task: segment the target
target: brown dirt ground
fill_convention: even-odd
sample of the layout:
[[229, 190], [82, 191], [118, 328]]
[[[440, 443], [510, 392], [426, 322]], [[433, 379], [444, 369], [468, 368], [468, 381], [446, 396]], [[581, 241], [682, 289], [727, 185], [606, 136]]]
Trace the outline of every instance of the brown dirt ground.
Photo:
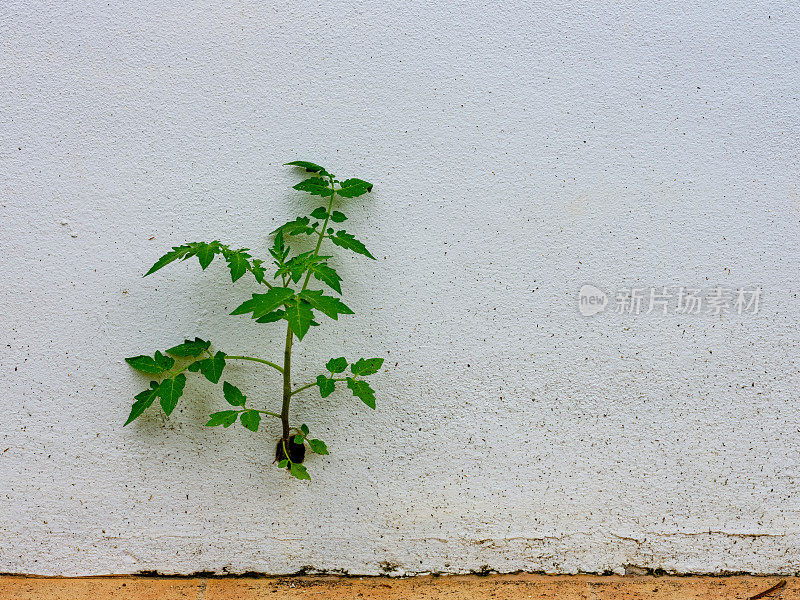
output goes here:
[[247, 578], [94, 577], [80, 578], [49, 578], [18, 576], [0, 576], [0, 600], [102, 600], [107, 598], [117, 600], [251, 600], [258, 599], [281, 600], [287, 599], [332, 600], [520, 600], [524, 599], [601, 600], [625, 600], [748, 599], [784, 579], [788, 582], [784, 588], [768, 595], [767, 600], [800, 600], [800, 578], [736, 576], [727, 577], [615, 576], [556, 576], [516, 574], [481, 576], [425, 576], [402, 579], [375, 577], [353, 578], [313, 576]]

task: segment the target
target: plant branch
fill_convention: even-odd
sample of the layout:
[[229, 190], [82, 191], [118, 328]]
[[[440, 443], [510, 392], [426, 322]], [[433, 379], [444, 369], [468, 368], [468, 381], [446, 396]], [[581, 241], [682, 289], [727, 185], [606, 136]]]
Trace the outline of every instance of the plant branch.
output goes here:
[[273, 368], [282, 373], [283, 373], [283, 368], [276, 364], [270, 361], [258, 358], [247, 356], [233, 356], [227, 355], [225, 360], [246, 360], [261, 363], [269, 366]]
[[[317, 385], [317, 383], [316, 382], [312, 382], [304, 385], [296, 389], [291, 392], [292, 395], [296, 394], [304, 390], [313, 386]], [[346, 381], [346, 378], [328, 378], [332, 381]]]
[[280, 414], [264, 410], [250, 409], [248, 410], [255, 410], [260, 413], [265, 414], [281, 419], [281, 415]]
[[316, 385], [316, 381], [302, 386], [292, 391], [291, 394], [292, 395], [296, 394], [306, 389], [315, 385]]

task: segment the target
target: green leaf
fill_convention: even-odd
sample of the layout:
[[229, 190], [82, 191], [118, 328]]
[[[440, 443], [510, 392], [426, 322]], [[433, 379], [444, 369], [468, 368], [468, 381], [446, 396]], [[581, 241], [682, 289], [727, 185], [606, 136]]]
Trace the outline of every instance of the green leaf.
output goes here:
[[343, 230], [340, 230], [330, 237], [329, 239], [336, 245], [363, 255], [375, 260], [375, 258], [366, 248], [363, 243], [359, 241], [352, 235]]
[[335, 382], [324, 375], [317, 375], [316, 383], [319, 388], [321, 397], [324, 398], [332, 394], [335, 390]]
[[183, 258], [194, 249], [194, 244], [187, 244], [185, 245], [177, 246], [173, 247], [171, 251], [163, 255], [150, 269], [145, 275], [145, 277], [155, 272], [174, 261]]
[[232, 252], [218, 241], [210, 242], [193, 242], [174, 247], [172, 251], [161, 257], [145, 275], [146, 276], [158, 270], [164, 266], [178, 259], [187, 260], [193, 256], [197, 256], [202, 269], [206, 269], [213, 260], [215, 255], [221, 252], [225, 253]]
[[233, 282], [237, 281], [240, 278], [250, 269], [250, 264], [248, 259], [252, 257], [245, 251], [248, 249], [242, 249], [235, 251], [224, 251], [224, 255], [231, 273], [231, 278]]
[[240, 419], [243, 426], [252, 431], [257, 432], [261, 418], [261, 414], [254, 410], [248, 410], [241, 413]]
[[273, 258], [281, 264], [286, 255], [287, 256], [289, 251], [284, 242], [284, 237], [281, 228], [279, 228], [272, 232], [275, 236], [273, 247], [269, 249], [269, 251]]
[[256, 319], [256, 323], [261, 323], [259, 324], [275, 322], [285, 318], [285, 310], [276, 310]]
[[340, 283], [342, 279], [334, 269], [325, 263], [318, 264], [314, 264], [311, 268], [311, 271], [314, 278], [326, 284], [340, 294], [342, 293]]
[[207, 379], [213, 383], [218, 383], [225, 366], [225, 359], [226, 353], [219, 351], [213, 357], [194, 362], [188, 366], [188, 370], [194, 372], [201, 372]]
[[311, 162], [305, 161], [294, 161], [283, 164], [285, 166], [295, 166], [303, 168], [308, 172], [323, 173], [327, 173], [323, 167]]
[[126, 358], [125, 361], [132, 367], [138, 371], [144, 373], [160, 375], [169, 370], [174, 364], [174, 359], [161, 353], [162, 352], [156, 350], [154, 358], [144, 355]]
[[[288, 222], [272, 231], [270, 235], [279, 234], [283, 235], [281, 236], [303, 234], [309, 234], [314, 233], [314, 228], [309, 226], [310, 221], [309, 217], [299, 217], [294, 220]], [[274, 258], [276, 256], [272, 251], [277, 251], [275, 247], [270, 251]]]
[[300, 341], [309, 329], [313, 318], [313, 312], [309, 303], [298, 298], [293, 298], [287, 305], [285, 317], [287, 320], [290, 328]]
[[259, 259], [254, 259], [249, 267], [255, 278], [258, 283], [263, 284], [266, 273], [264, 268], [262, 267], [263, 261]]
[[344, 222], [347, 218], [342, 212], [338, 211], [333, 211], [330, 217], [331, 221], [332, 221], [336, 223]]
[[220, 251], [220, 244], [217, 240], [210, 243], [200, 242], [196, 253], [202, 269], [205, 270], [212, 262], [216, 253]]
[[186, 382], [186, 376], [182, 373], [172, 378], [166, 379], [161, 382], [158, 389], [158, 394], [161, 398], [160, 403], [166, 415], [169, 416], [174, 409], [183, 393]]
[[305, 191], [311, 194], [323, 197], [327, 197], [332, 195], [333, 191], [329, 185], [327, 180], [320, 177], [311, 177], [293, 186], [293, 189], [300, 191]]
[[309, 429], [307, 425], [306, 424], [302, 424], [304, 425], [301, 425], [300, 430], [306, 435], [310, 434], [309, 433]]
[[154, 401], [158, 394], [159, 383], [152, 381], [151, 384], [151, 388], [141, 392], [135, 396], [136, 402], [133, 403], [131, 411], [128, 418], [123, 427], [129, 424], [141, 415]]
[[215, 412], [210, 415], [210, 420], [204, 425], [209, 426], [217, 426], [222, 425], [226, 428], [236, 422], [239, 412], [235, 410], [224, 410], [226, 411]]
[[201, 371], [210, 382], [217, 384], [226, 365], [225, 359], [226, 353], [219, 351], [211, 358], [207, 359], [208, 362], [205, 368], [201, 367]]
[[373, 187], [373, 184], [363, 180], [355, 178], [350, 178], [340, 183], [341, 189], [337, 190], [337, 194], [343, 197], [348, 198], [356, 197], [371, 191]]
[[326, 368], [332, 373], [341, 373], [345, 371], [348, 365], [348, 363], [345, 357], [331, 358], [326, 364]]
[[379, 371], [384, 361], [384, 358], [374, 358], [366, 359], [362, 358], [355, 363], [351, 365], [351, 370], [354, 375], [370, 375]]
[[311, 217], [322, 220], [328, 216], [327, 208], [320, 206], [311, 213]]
[[313, 251], [308, 251], [294, 257], [280, 267], [276, 272], [276, 278], [288, 274], [293, 282], [297, 283], [302, 277], [308, 269], [319, 263], [331, 258], [331, 256], [315, 256]]
[[360, 399], [368, 406], [373, 409], [376, 407], [374, 391], [366, 381], [357, 380], [347, 376], [347, 385], [354, 395]]
[[278, 468], [284, 469], [285, 468], [288, 466], [288, 460], [286, 459], [282, 459], [278, 464]]
[[188, 339], [183, 343], [166, 350], [167, 353], [183, 357], [194, 357], [201, 354], [210, 347], [210, 341], [205, 341], [197, 337], [196, 337], [194, 341]]
[[322, 455], [328, 455], [329, 453], [326, 444], [322, 441], [318, 439], [309, 439], [308, 442], [309, 446], [314, 453]]
[[311, 480], [310, 476], [307, 471], [306, 467], [300, 463], [296, 463], [292, 462], [290, 465], [290, 471], [291, 475], [300, 480]]
[[332, 296], [325, 296], [322, 291], [316, 290], [304, 290], [298, 295], [304, 300], [308, 302], [315, 309], [319, 310], [334, 320], [338, 320], [338, 314], [354, 314], [352, 310], [348, 307], [340, 300]]
[[304, 443], [304, 438], [303, 436], [298, 434], [294, 436], [293, 440], [295, 445], [300, 445]]
[[257, 319], [278, 308], [294, 296], [295, 292], [291, 288], [278, 287], [274, 287], [264, 294], [252, 294], [252, 299], [245, 301], [230, 314], [235, 315], [253, 313], [252, 318]]
[[235, 386], [226, 381], [223, 384], [223, 391], [226, 401], [233, 406], [244, 406], [246, 402], [246, 396]]

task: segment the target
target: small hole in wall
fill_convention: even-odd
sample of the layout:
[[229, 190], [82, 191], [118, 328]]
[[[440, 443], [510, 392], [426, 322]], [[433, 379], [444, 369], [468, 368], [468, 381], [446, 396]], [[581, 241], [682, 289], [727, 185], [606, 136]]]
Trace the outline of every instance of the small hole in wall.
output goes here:
[[[288, 449], [292, 463], [302, 463], [305, 456], [305, 444], [296, 444], [293, 439], [290, 438], [288, 445]], [[276, 461], [279, 462], [287, 458], [285, 454], [282, 439], [278, 439], [276, 446]]]

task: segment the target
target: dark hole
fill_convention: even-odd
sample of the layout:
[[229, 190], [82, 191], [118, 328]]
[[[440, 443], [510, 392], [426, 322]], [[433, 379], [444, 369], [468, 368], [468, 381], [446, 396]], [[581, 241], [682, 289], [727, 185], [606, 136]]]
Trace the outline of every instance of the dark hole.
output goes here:
[[[291, 437], [289, 441], [286, 445], [290, 455], [291, 461], [295, 463], [302, 463], [304, 459], [306, 449], [304, 444], [296, 444]], [[276, 446], [276, 461], [280, 462], [286, 458], [282, 441], [282, 439], [279, 439]]]

